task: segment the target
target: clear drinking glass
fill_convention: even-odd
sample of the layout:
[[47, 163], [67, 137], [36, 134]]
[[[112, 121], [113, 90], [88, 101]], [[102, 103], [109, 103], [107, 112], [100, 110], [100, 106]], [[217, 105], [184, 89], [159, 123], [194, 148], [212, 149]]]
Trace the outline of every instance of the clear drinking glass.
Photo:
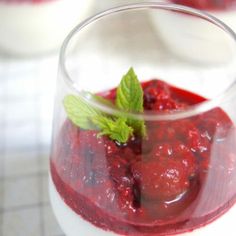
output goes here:
[[[227, 234], [235, 232], [236, 202], [236, 134], [235, 130], [236, 116], [235, 106], [236, 92], [236, 36], [226, 25], [208, 14], [187, 7], [158, 3], [144, 3], [121, 6], [102, 12], [80, 23], [67, 37], [61, 49], [54, 117], [53, 140], [50, 161], [50, 176], [49, 180], [51, 203], [58, 221], [66, 235], [71, 236], [84, 235], [88, 236], [101, 235], [172, 235], [186, 233], [185, 235], [223, 235], [227, 229]], [[131, 109], [121, 110], [116, 107], [118, 97], [116, 89], [123, 75], [129, 70], [129, 78], [133, 77], [131, 67], [135, 70], [142, 87], [143, 95], [136, 90], [130, 94], [130, 88], [134, 83], [124, 85], [122, 89], [129, 93], [129, 104], [139, 96], [143, 99], [144, 111], [135, 112]], [[187, 15], [218, 36], [209, 38], [202, 32], [198, 31], [194, 34], [190, 34], [183, 21], [176, 21]], [[181, 39], [181, 51], [167, 50], [165, 38], [159, 33], [171, 24], [165, 20], [171, 17], [175, 19], [172, 33], [167, 43]], [[116, 139], [105, 131], [121, 130], [125, 133], [129, 132], [127, 140]], [[100, 117], [108, 119], [110, 123], [104, 127], [95, 122]], [[147, 132], [139, 132], [141, 125]], [[130, 126], [134, 129], [132, 134]]]

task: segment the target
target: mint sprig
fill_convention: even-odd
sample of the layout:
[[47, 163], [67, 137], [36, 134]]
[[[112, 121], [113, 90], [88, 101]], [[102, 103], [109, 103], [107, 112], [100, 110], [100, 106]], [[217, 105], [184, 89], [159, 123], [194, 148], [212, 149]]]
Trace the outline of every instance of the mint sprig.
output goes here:
[[126, 122], [126, 118], [119, 117], [115, 120], [112, 119], [104, 116], [97, 116], [92, 119], [95, 125], [96, 124], [101, 130], [102, 131], [98, 134], [101, 135], [105, 135], [109, 136], [112, 140], [115, 140], [119, 142], [120, 143], [125, 143], [133, 133], [133, 128], [127, 125]]
[[128, 72], [124, 75], [117, 89], [116, 102], [117, 107], [125, 111], [130, 112], [130, 111], [135, 112], [142, 112], [143, 110], [143, 92], [142, 88], [134, 71], [131, 67]]
[[[123, 117], [123, 115], [109, 116], [88, 104], [84, 99], [78, 96], [71, 95], [67, 95], [64, 99], [63, 103], [68, 117], [75, 125], [80, 127], [83, 129], [98, 129], [101, 131], [98, 135], [107, 135], [111, 139], [119, 142], [120, 143], [125, 143], [133, 134], [142, 136], [146, 136], [146, 128], [143, 120], [136, 120], [132, 118]], [[127, 112], [143, 112], [143, 93], [142, 88], [132, 68], [131, 67], [126, 75], [124, 75], [117, 89], [117, 94], [115, 103], [117, 107]], [[104, 104], [113, 107], [113, 103], [106, 99], [100, 96], [89, 93], [88, 94], [91, 98]]]
[[102, 113], [92, 107], [88, 104], [81, 98], [77, 96], [71, 95], [67, 95], [64, 99], [63, 103], [68, 117], [75, 125], [80, 127], [83, 129], [92, 129], [96, 128], [91, 119], [93, 117], [102, 116]]
[[[117, 90], [116, 101], [116, 103], [117, 107], [127, 112], [143, 112], [143, 91], [136, 74], [135, 73], [133, 69], [134, 68], [130, 68], [127, 74], [124, 75]], [[139, 135], [144, 136], [146, 135], [146, 130], [145, 125], [143, 120], [137, 120], [129, 118], [127, 120], [127, 124], [132, 127], [133, 127], [135, 133]]]

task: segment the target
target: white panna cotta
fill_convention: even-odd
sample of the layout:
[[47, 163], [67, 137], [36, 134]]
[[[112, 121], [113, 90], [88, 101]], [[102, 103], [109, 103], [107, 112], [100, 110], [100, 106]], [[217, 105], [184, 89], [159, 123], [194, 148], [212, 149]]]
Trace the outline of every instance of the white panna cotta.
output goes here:
[[0, 51], [8, 54], [17, 55], [33, 55], [40, 54], [58, 49], [62, 43], [63, 40], [66, 36], [76, 24], [87, 16], [92, 0], [40, 0], [22, 1], [18, 0], [14, 1], [8, 0], [4, 1], [0, 1], [0, 44]]
[[[112, 236], [119, 235], [112, 232], [106, 231], [97, 227], [86, 221], [80, 216], [73, 211], [67, 206], [57, 191], [50, 175], [49, 180], [49, 188], [51, 204], [55, 215], [62, 229], [67, 236], [76, 236], [80, 235], [93, 236], [97, 235], [102, 236]], [[236, 218], [236, 205], [235, 205], [223, 215], [213, 222], [203, 227], [197, 229], [191, 232], [183, 233], [185, 234], [178, 234], [181, 236], [207, 236], [211, 235], [220, 236], [227, 234], [227, 236], [235, 236], [236, 228], [234, 221]]]
[[57, 219], [60, 226], [67, 236], [78, 236], [78, 234], [86, 236], [93, 236], [97, 235], [102, 236], [113, 236], [117, 235], [117, 234], [101, 229], [84, 220], [84, 219], [69, 208], [65, 203], [57, 191], [50, 175], [49, 180], [49, 189], [51, 204], [55, 215]]
[[[222, 34], [222, 30], [216, 25], [208, 24], [202, 18], [202, 20], [192, 15], [175, 12], [160, 11], [156, 13], [150, 14], [150, 18], [157, 35], [161, 38], [166, 48], [180, 58], [189, 60], [193, 60], [193, 62], [209, 64], [219, 64], [228, 63], [229, 60], [233, 61], [234, 56], [230, 48], [232, 45], [226, 43], [228, 39], [226, 34]], [[234, 31], [236, 31], [236, 9], [227, 9], [229, 10], [215, 11], [209, 11], [208, 13], [222, 21]], [[166, 3], [173, 3], [170, 1], [163, 1]]]

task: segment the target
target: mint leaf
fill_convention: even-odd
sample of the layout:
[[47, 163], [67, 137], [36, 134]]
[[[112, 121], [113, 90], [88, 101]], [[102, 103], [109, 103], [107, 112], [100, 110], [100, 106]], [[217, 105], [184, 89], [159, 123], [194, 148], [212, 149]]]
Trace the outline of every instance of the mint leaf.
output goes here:
[[142, 112], [143, 110], [143, 91], [141, 86], [133, 69], [134, 68], [130, 68], [128, 72], [123, 77], [117, 89], [117, 93], [116, 102], [117, 107], [128, 112]]
[[95, 116], [101, 116], [101, 113], [95, 109], [93, 108], [88, 104], [81, 98], [77, 96], [71, 95], [67, 95], [64, 99], [63, 103], [68, 117], [74, 124], [84, 129], [93, 129], [95, 128], [93, 122], [92, 124], [91, 118]]
[[[82, 98], [78, 96], [71, 95], [67, 95], [64, 99], [63, 103], [67, 114], [69, 119], [76, 125], [84, 129], [98, 129], [102, 131], [98, 135], [106, 135], [110, 137], [110, 139], [115, 140], [121, 143], [127, 142], [129, 138], [134, 133], [141, 136], [146, 136], [146, 129], [144, 121], [130, 118], [127, 118], [121, 114], [112, 115], [107, 115], [95, 108], [90, 105]], [[143, 93], [142, 88], [132, 68], [131, 67], [126, 75], [124, 75], [117, 90], [116, 103], [117, 107], [127, 112], [143, 112]], [[107, 106], [114, 107], [114, 104], [110, 101], [100, 96], [92, 94], [93, 93], [86, 92], [86, 96], [87, 95], [94, 100], [106, 105]]]
[[129, 119], [131, 118], [127, 119], [127, 124], [131, 126], [132, 128], [133, 126], [134, 132], [134, 133], [141, 136], [141, 137], [145, 137], [147, 134], [146, 128], [145, 124], [143, 120], [141, 120]]
[[91, 97], [92, 95], [94, 99], [99, 102], [110, 107], [114, 107], [114, 105], [111, 101], [104, 98], [98, 95], [91, 94]]
[[117, 118], [119, 119], [114, 120], [110, 118], [102, 116], [97, 116], [92, 119], [95, 125], [96, 124], [102, 131], [98, 134], [101, 135], [105, 135], [109, 136], [110, 139], [115, 140], [121, 143], [123, 143], [127, 142], [129, 138], [133, 133], [133, 128], [128, 126], [126, 123], [126, 119], [121, 117]]
[[[116, 102], [117, 107], [127, 112], [143, 112], [143, 91], [138, 79], [132, 67], [131, 67], [128, 72], [124, 75], [117, 89]], [[139, 135], [144, 136], [146, 135], [146, 128], [144, 122], [145, 121], [128, 118], [126, 123], [132, 127], [133, 127], [135, 133]]]
[[[84, 129], [101, 129], [100, 135], [105, 135], [109, 136], [113, 140], [115, 140], [121, 143], [127, 142], [129, 138], [133, 133], [133, 129], [126, 124], [126, 119], [121, 117], [113, 119], [98, 111], [97, 109], [93, 108], [88, 104], [81, 98], [77, 96], [71, 95], [67, 95], [64, 99], [63, 103], [68, 117], [75, 125], [80, 127]], [[96, 95], [92, 95], [95, 100], [99, 100], [103, 103], [107, 103], [110, 104], [108, 100]]]

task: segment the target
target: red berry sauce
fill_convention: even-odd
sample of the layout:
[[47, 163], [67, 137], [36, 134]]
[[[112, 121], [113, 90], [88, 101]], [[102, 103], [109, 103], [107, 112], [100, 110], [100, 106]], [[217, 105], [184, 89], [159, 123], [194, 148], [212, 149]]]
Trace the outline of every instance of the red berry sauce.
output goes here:
[[183, 5], [199, 9], [204, 10], [220, 10], [218, 11], [225, 10], [229, 9], [236, 6], [236, 0], [170, 0], [174, 3]]
[[[206, 225], [221, 215], [231, 207], [236, 200], [236, 142], [235, 128], [232, 122], [221, 108], [216, 108], [197, 116], [174, 121], [164, 121], [146, 122], [147, 130], [147, 137], [143, 139], [136, 137], [132, 138], [125, 144], [115, 143], [105, 136], [97, 137], [97, 131], [80, 129], [67, 120], [62, 127], [52, 153], [51, 164], [51, 175], [57, 190], [64, 201], [71, 209], [86, 220], [98, 227], [124, 235], [142, 236], [147, 235], [165, 235], [181, 233]], [[145, 110], [158, 111], [169, 113], [174, 110], [184, 109], [190, 105], [196, 104], [206, 100], [202, 97], [184, 90], [169, 85], [159, 80], [152, 80], [142, 84], [144, 92], [144, 102]], [[115, 89], [105, 93], [105, 97], [113, 101], [116, 96]]]
[[11, 4], [15, 3], [13, 4], [21, 4], [26, 3], [35, 4], [39, 4], [51, 1], [56, 1], [54, 0], [0, 0], [0, 2], [2, 2]]

